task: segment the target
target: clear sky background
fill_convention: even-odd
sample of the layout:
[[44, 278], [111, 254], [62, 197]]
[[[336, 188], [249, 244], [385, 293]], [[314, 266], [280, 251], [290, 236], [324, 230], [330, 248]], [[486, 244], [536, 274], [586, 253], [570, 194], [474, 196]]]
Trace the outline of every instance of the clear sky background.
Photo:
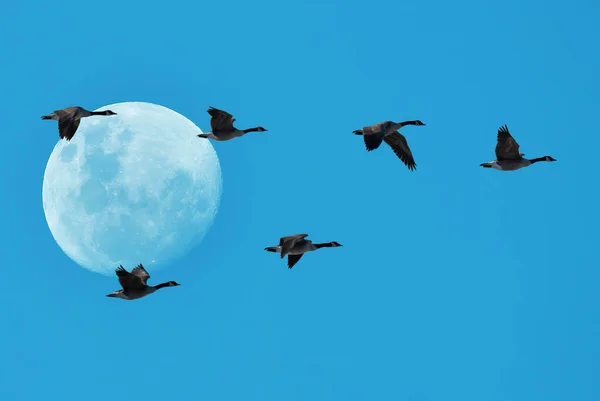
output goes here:
[[[6, 2], [0, 15], [0, 107], [2, 111], [1, 235], [3, 266], [0, 270], [0, 399], [8, 401], [71, 400], [359, 401], [372, 400], [449, 401], [596, 401], [600, 399], [600, 275], [598, 261], [598, 153], [600, 3], [593, 1], [326, 1], [245, 1], [173, 2], [112, 1]], [[221, 210], [203, 243], [175, 265], [151, 274], [153, 284], [174, 279], [183, 285], [131, 303], [104, 297], [119, 287], [115, 276], [105, 277], [80, 268], [61, 251], [47, 227], [40, 198], [45, 164], [58, 138], [55, 124], [40, 120], [40, 115], [74, 104], [91, 109], [123, 101], [144, 101], [164, 105], [192, 119], [204, 132], [209, 129], [208, 105], [231, 111], [241, 126], [263, 125], [270, 131], [215, 145], [224, 174]], [[428, 126], [404, 128], [419, 169], [410, 173], [385, 144], [370, 154], [352, 130], [387, 120], [421, 119]], [[528, 157], [551, 155], [558, 160], [510, 173], [480, 168], [478, 163], [493, 160], [497, 128], [506, 123]], [[290, 272], [277, 255], [262, 251], [283, 236], [307, 231], [316, 242], [339, 241], [344, 247], [307, 254]]]

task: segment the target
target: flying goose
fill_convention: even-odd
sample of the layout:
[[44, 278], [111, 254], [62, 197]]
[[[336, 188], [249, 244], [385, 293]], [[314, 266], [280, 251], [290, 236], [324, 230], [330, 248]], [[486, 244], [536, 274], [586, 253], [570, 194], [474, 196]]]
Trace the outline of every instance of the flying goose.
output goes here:
[[159, 284], [155, 286], [147, 286], [147, 280], [151, 277], [145, 269], [141, 263], [129, 272], [124, 269], [121, 264], [115, 271], [123, 290], [118, 290], [105, 296], [118, 298], [126, 300], [133, 300], [141, 298], [153, 293], [161, 288], [177, 286], [181, 285], [174, 281], [170, 281]]
[[545, 161], [546, 162], [552, 162], [556, 161], [553, 157], [547, 156], [531, 159], [524, 158], [524, 153], [519, 152], [519, 145], [511, 135], [506, 124], [498, 129], [497, 142], [495, 150], [496, 156], [496, 160], [479, 165], [485, 168], [491, 168], [502, 171], [513, 171], [532, 165], [533, 163]]
[[416, 164], [406, 139], [403, 135], [398, 132], [399, 129], [407, 125], [424, 126], [426, 125], [419, 120], [411, 120], [402, 122], [385, 121], [371, 126], [363, 127], [364, 129], [352, 131], [357, 135], [363, 135], [365, 144], [367, 151], [371, 151], [377, 149], [381, 144], [383, 140], [388, 144], [399, 159], [412, 171], [416, 170]]
[[334, 241], [326, 243], [319, 243], [315, 244], [310, 240], [305, 239], [309, 234], [297, 234], [295, 235], [287, 236], [281, 238], [278, 246], [265, 247], [265, 250], [269, 252], [279, 252], [281, 257], [282, 258], [288, 255], [288, 268], [290, 269], [300, 260], [304, 253], [314, 251], [320, 248], [327, 247], [340, 247], [342, 245]]
[[236, 121], [231, 114], [225, 111], [217, 109], [211, 106], [207, 111], [211, 116], [211, 120], [210, 122], [212, 131], [197, 135], [199, 138], [209, 138], [218, 141], [225, 141], [242, 136], [250, 132], [263, 132], [267, 130], [261, 126], [242, 130], [236, 128], [232, 125]]
[[80, 123], [80, 119], [86, 117], [100, 115], [109, 116], [118, 114], [110, 110], [98, 111], [90, 111], [78, 106], [69, 107], [59, 110], [57, 110], [50, 114], [40, 117], [44, 120], [57, 120], [60, 138], [70, 141], [72, 139], [76, 132]]

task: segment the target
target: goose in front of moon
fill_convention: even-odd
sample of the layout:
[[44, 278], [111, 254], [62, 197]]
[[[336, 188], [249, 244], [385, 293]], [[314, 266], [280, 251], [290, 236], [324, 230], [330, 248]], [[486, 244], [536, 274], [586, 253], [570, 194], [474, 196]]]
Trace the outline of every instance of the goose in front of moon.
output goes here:
[[107, 116], [116, 115], [116, 113], [110, 110], [96, 111], [90, 111], [78, 106], [73, 106], [62, 109], [41, 117], [44, 120], [54, 120], [58, 121], [59, 137], [67, 141], [71, 140], [75, 134], [79, 126], [81, 118], [93, 116]]
[[122, 265], [118, 267], [115, 271], [122, 289], [115, 291], [105, 296], [128, 300], [133, 300], [141, 298], [151, 294], [162, 288], [169, 287], [179, 286], [178, 282], [172, 281], [164, 282], [154, 286], [147, 285], [147, 280], [151, 277], [145, 269], [143, 265], [139, 264], [129, 272], [124, 269]]

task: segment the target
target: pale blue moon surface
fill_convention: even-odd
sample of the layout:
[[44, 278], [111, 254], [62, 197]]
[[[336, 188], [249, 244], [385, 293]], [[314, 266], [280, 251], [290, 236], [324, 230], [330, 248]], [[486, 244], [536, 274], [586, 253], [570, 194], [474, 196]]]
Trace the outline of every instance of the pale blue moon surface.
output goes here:
[[[163, 106], [141, 102], [127, 102], [104, 106], [97, 110], [110, 109], [118, 114], [111, 116], [93, 116], [82, 119], [78, 131], [70, 142], [60, 140], [50, 156], [45, 170], [42, 193], [43, 208], [50, 231], [60, 248], [76, 263], [89, 270], [103, 274], [114, 274], [114, 269], [121, 264], [129, 270], [140, 263], [149, 268], [160, 268], [179, 259], [200, 243], [211, 226], [219, 208], [222, 186], [221, 170], [217, 155], [209, 140], [196, 138], [202, 131], [187, 118]], [[58, 137], [57, 122], [52, 121], [54, 133]]]

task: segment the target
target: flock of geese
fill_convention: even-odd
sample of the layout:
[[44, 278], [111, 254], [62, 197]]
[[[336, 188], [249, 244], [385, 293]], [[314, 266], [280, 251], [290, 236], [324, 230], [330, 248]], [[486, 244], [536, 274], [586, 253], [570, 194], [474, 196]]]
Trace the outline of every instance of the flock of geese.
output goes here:
[[[410, 171], [416, 170], [416, 164], [406, 138], [398, 131], [406, 125], [425, 126], [419, 119], [400, 122], [386, 121], [353, 131], [354, 135], [362, 135], [367, 151], [373, 151], [385, 142]], [[520, 152], [519, 145], [509, 132], [506, 124], [497, 130], [496, 159], [479, 165], [483, 167], [504, 171], [515, 171], [538, 162], [552, 162], [556, 161], [552, 156], [546, 156], [530, 159], [524, 158], [524, 153]], [[129, 300], [139, 299], [162, 288], [180, 286], [176, 281], [169, 281], [153, 286], [146, 284], [150, 276], [141, 263], [129, 272], [120, 265], [115, 271], [122, 289], [112, 292], [106, 296]], [[288, 256], [287, 265], [290, 270], [307, 252], [327, 247], [338, 247], [343, 246], [335, 241], [324, 243], [314, 243], [306, 238], [309, 234], [297, 234], [280, 238], [279, 245], [266, 247], [265, 251], [279, 253], [281, 258]], [[210, 116], [211, 131], [197, 135], [198, 137], [217, 141], [227, 141], [244, 135], [251, 132], [263, 132], [268, 131], [261, 126], [239, 130], [232, 124], [236, 121], [230, 113], [210, 106], [207, 111]], [[118, 114], [110, 110], [98, 111], [90, 111], [78, 106], [55, 111], [42, 117], [43, 120], [53, 120], [58, 121], [59, 138], [69, 141], [74, 137], [79, 126], [81, 118], [93, 116], [109, 116]]]

